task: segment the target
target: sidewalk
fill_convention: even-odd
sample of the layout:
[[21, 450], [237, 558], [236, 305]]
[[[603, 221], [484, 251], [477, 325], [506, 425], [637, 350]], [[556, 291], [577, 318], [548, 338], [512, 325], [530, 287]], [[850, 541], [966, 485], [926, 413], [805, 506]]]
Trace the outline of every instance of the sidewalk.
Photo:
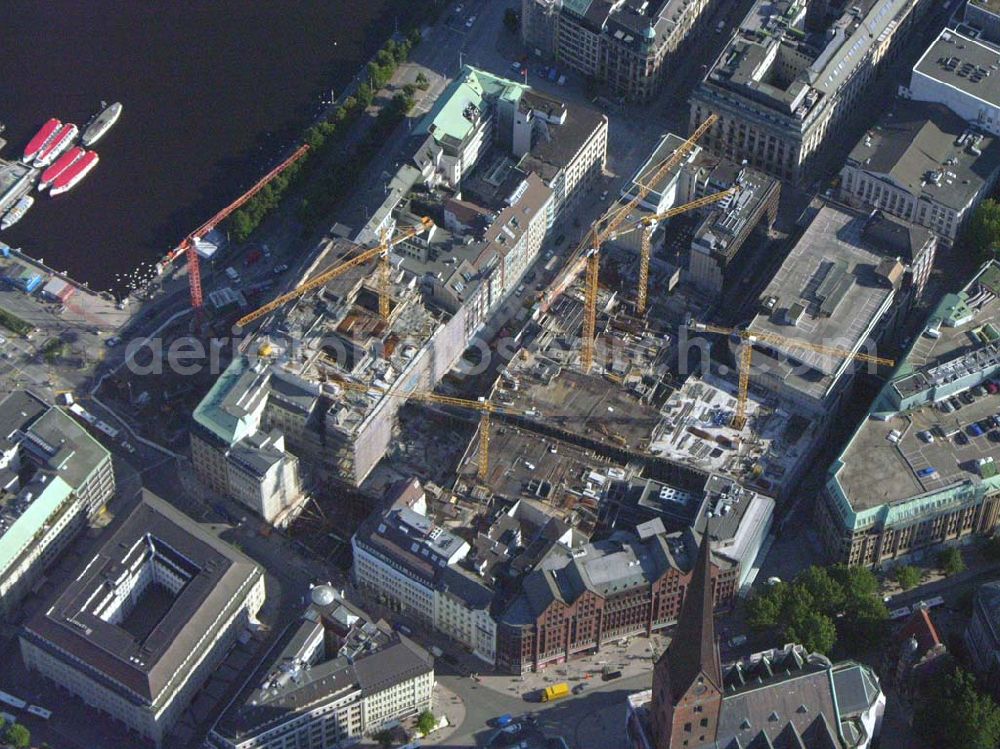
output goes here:
[[548, 665], [539, 672], [520, 675], [511, 675], [479, 672], [477, 676], [480, 684], [501, 693], [522, 696], [529, 695], [555, 683], [566, 681], [572, 686], [583, 685], [585, 691], [613, 685], [616, 680], [607, 683], [600, 679], [605, 665], [612, 670], [620, 670], [623, 678], [635, 677], [647, 673], [651, 673], [654, 660], [664, 649], [670, 639], [655, 633], [651, 638], [636, 636], [629, 638], [624, 646], [619, 642], [606, 645], [596, 654], [574, 658], [566, 663]]
[[436, 682], [433, 691], [433, 711], [436, 717], [446, 716], [448, 720], [448, 726], [432, 733], [430, 736], [420, 739], [421, 746], [429, 746], [442, 743], [456, 732], [456, 730], [465, 722], [466, 710], [465, 705], [459, 696], [439, 682]]

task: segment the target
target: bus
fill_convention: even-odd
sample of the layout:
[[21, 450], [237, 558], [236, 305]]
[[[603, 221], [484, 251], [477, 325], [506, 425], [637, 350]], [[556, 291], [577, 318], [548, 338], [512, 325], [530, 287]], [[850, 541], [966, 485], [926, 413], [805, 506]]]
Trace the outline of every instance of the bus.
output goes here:
[[27, 708], [27, 712], [44, 720], [48, 720], [51, 716], [52, 712], [39, 706], [33, 705], [29, 705]]
[[0, 703], [19, 709], [25, 709], [27, 706], [27, 702], [0, 690]]

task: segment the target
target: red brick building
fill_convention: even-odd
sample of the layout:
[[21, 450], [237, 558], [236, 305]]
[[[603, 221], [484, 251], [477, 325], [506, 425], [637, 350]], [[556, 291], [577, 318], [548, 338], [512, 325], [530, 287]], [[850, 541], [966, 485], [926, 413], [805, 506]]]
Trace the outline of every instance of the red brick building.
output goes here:
[[[690, 532], [668, 536], [662, 533], [643, 539], [625, 533], [572, 550], [558, 545], [523, 581], [520, 593], [509, 604], [498, 622], [496, 664], [499, 669], [515, 673], [535, 671], [549, 664], [563, 662], [576, 655], [598, 652], [603, 646], [628, 636], [645, 635], [676, 622], [689, 584], [697, 547], [696, 539]], [[717, 608], [730, 607], [736, 590], [740, 566], [722, 557], [714, 557], [711, 566]]]

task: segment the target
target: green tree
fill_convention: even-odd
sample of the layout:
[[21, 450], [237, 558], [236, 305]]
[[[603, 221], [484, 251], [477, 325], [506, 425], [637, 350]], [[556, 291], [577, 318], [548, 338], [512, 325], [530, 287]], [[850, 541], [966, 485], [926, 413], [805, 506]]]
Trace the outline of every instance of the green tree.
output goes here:
[[418, 717], [416, 727], [421, 734], [426, 735], [430, 733], [437, 725], [437, 720], [433, 713], [429, 710], [424, 710]]
[[787, 586], [783, 583], [779, 583], [754, 595], [747, 604], [747, 621], [750, 627], [757, 631], [761, 631], [773, 628], [777, 626], [781, 618]]
[[963, 232], [960, 243], [979, 258], [986, 259], [996, 254], [1000, 246], [1000, 203], [991, 198], [983, 201], [974, 211]]
[[403, 94], [412, 100], [415, 95], [418, 88], [416, 84], [412, 83], [408, 83], [403, 86]]
[[835, 565], [829, 568], [830, 576], [843, 587], [846, 601], [848, 605], [852, 602], [870, 598], [879, 598], [879, 587], [877, 578], [869, 569], [861, 567], [849, 567], [845, 565]]
[[363, 83], [358, 86], [356, 93], [356, 99], [359, 107], [363, 109], [368, 107], [374, 99], [374, 93], [371, 87], [367, 83]]
[[13, 724], [6, 729], [5, 736], [5, 741], [17, 749], [28, 749], [31, 743], [30, 732], [25, 726], [18, 724]]
[[795, 579], [795, 585], [804, 588], [809, 594], [818, 609], [826, 613], [837, 613], [843, 608], [846, 598], [844, 589], [840, 583], [832, 577], [829, 571], [825, 568], [813, 565], [799, 574]]
[[929, 680], [923, 697], [916, 706], [914, 717], [914, 727], [934, 749], [995, 749], [1000, 743], [1000, 709], [990, 696], [979, 691], [973, 675], [961, 668], [957, 668], [945, 677]]
[[393, 741], [391, 732], [387, 730], [383, 730], [374, 734], [373, 737], [383, 749], [389, 749], [392, 745]]
[[956, 547], [949, 547], [939, 553], [937, 561], [939, 566], [946, 576], [951, 576], [960, 573], [966, 569], [966, 567], [960, 550]]
[[787, 622], [785, 629], [785, 639], [802, 644], [809, 653], [816, 652], [824, 654], [829, 654], [837, 640], [837, 631], [833, 621], [830, 617], [816, 610], [798, 610], [794, 619]]
[[914, 566], [908, 565], [901, 565], [894, 570], [893, 577], [903, 590], [908, 590], [915, 587], [920, 584], [922, 577], [920, 570]]
[[416, 86], [421, 90], [427, 90], [429, 87], [429, 80], [423, 71], [419, 71], [416, 77]]
[[520, 25], [520, 20], [518, 12], [512, 8], [509, 8], [505, 10], [503, 22], [508, 31], [515, 34], [518, 30]]

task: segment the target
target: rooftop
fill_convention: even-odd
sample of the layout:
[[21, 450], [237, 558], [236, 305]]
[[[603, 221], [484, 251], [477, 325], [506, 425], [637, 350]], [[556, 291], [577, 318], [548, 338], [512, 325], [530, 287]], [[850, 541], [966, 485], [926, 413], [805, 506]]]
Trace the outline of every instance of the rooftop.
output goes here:
[[[539, 136], [533, 138], [531, 149], [522, 159], [519, 166], [525, 172], [538, 174], [544, 181], [549, 182], [570, 163], [602, 124], [607, 125], [607, 116], [583, 104], [574, 104], [566, 107], [566, 116], [561, 125], [548, 127], [549, 137], [544, 137], [539, 130]], [[523, 98], [533, 103], [536, 94], [528, 91]]]
[[657, 146], [644, 163], [639, 167], [629, 183], [622, 190], [622, 198], [628, 198], [636, 193], [636, 188], [640, 185], [649, 184], [651, 191], [651, 197], [647, 197], [642, 203], [648, 207], [658, 211], [660, 199], [650, 199], [655, 195], [662, 196], [666, 193], [675, 185], [682, 168], [685, 163], [693, 162], [701, 151], [701, 147], [694, 146], [685, 158], [681, 159], [681, 163], [661, 176], [655, 183], [650, 184], [648, 179], [656, 170], [659, 165], [667, 159], [685, 142], [685, 138], [672, 133], [666, 133], [661, 138]]
[[434, 105], [416, 127], [417, 134], [430, 134], [439, 142], [463, 143], [483, 115], [489, 97], [502, 95], [518, 97], [529, 88], [525, 85], [499, 77], [470, 66], [464, 66], [462, 73], [436, 101]]
[[[47, 405], [35, 395], [19, 390], [0, 402], [0, 435], [4, 451], [19, 450], [28, 459], [18, 474], [5, 475], [0, 490], [0, 572], [5, 571], [26, 549], [41, 529], [51, 523], [73, 491], [85, 484], [97, 467], [110, 459], [109, 452], [61, 408]], [[28, 469], [33, 466], [39, 469], [34, 475]]]
[[[963, 491], [991, 485], [997, 480], [991, 463], [1000, 461], [1000, 432], [994, 431], [992, 417], [1000, 411], [1000, 394], [991, 394], [978, 385], [1000, 372], [1000, 359], [994, 341], [1000, 339], [1000, 265], [989, 262], [959, 294], [947, 295], [929, 317], [928, 322], [871, 407], [871, 411], [832, 468], [827, 487], [843, 504], [842, 512], [855, 523], [872, 522], [873, 514], [899, 503], [899, 514], [917, 509], [913, 503], [959, 501]], [[934, 441], [925, 439], [928, 431]]]
[[657, 43], [665, 43], [677, 30], [690, 27], [683, 17], [696, 6], [688, 0], [630, 0], [613, 3], [606, 0], [563, 0], [564, 11], [585, 20], [586, 26], [602, 31], [622, 45], [638, 49], [646, 49]]
[[802, 4], [791, 0], [758, 0], [702, 85], [701, 92], [717, 87], [726, 88], [797, 123], [799, 127], [808, 122], [840, 87], [874, 46], [881, 44], [894, 30], [896, 16], [905, 10], [913, 0], [864, 0], [846, 4], [841, 15], [828, 24], [824, 32], [814, 32], [806, 28]]
[[914, 67], [914, 75], [922, 75], [941, 82], [966, 94], [994, 106], [1000, 105], [1000, 55], [996, 48], [965, 36], [947, 27], [926, 51]]
[[897, 99], [892, 108], [883, 114], [874, 129], [868, 131], [849, 154], [849, 165], [885, 178], [915, 196], [926, 198], [961, 211], [973, 201], [1000, 166], [1000, 145], [993, 136], [973, 132], [965, 121], [942, 104]]
[[708, 372], [702, 378], [690, 377], [672, 393], [662, 410], [663, 420], [650, 447], [650, 452], [711, 472], [731, 476], [764, 493], [779, 495], [798, 474], [800, 462], [808, 453], [816, 428], [812, 422], [799, 416], [790, 415], [779, 407], [776, 400], [751, 391], [747, 405], [748, 423], [739, 432], [730, 425], [736, 405], [735, 385]]
[[297, 713], [318, 708], [350, 696], [368, 696], [413, 678], [433, 671], [433, 661], [425, 651], [407, 638], [389, 631], [384, 622], [374, 623], [327, 584], [312, 588], [310, 602], [298, 624], [287, 628], [272, 651], [278, 654], [262, 663], [245, 688], [230, 705], [213, 730], [222, 736], [237, 739], [263, 732], [294, 719]]
[[740, 186], [740, 192], [728, 197], [711, 207], [696, 230], [692, 247], [701, 247], [729, 263], [741, 247], [738, 241], [747, 229], [747, 225], [758, 220], [768, 201], [774, 193], [780, 189], [780, 183], [775, 179], [755, 170], [742, 168], [732, 181]]
[[[141, 501], [120, 523], [79, 575], [59, 590], [54, 601], [26, 624], [23, 636], [39, 647], [63, 658], [65, 653], [129, 699], [136, 695], [153, 706], [170, 697], [190, 670], [185, 664], [192, 652], [204, 646], [204, 638], [233, 607], [242, 605], [248, 586], [261, 576], [261, 570], [240, 552], [203, 530], [198, 524], [146, 490]], [[167, 594], [166, 605], [159, 605], [151, 621], [138, 621], [151, 615], [143, 603], [160, 585], [148, 582], [154, 575], [136, 576], [129, 573], [136, 565], [165, 566], [181, 581], [178, 589]]]
[[[771, 313], [758, 313], [748, 329], [807, 343], [853, 351], [863, 344], [894, 298], [894, 288], [880, 264], [887, 259], [884, 247], [869, 242], [863, 234], [870, 215], [830, 204], [823, 204], [762, 294], [762, 299], [775, 299]], [[754, 357], [755, 365], [776, 373], [796, 389], [816, 399], [823, 399], [849, 364], [849, 360], [789, 344], [781, 345], [756, 343]], [[765, 347], [779, 353], [783, 361], [760, 350]]]

